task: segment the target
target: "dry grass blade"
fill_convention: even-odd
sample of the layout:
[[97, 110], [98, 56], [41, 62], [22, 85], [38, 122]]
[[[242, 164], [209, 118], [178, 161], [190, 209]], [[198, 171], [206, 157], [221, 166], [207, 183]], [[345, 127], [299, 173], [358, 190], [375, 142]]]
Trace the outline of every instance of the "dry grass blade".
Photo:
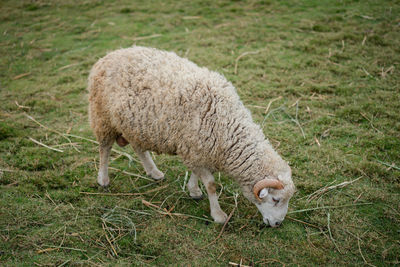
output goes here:
[[213, 244], [221, 237], [223, 232], [224, 232], [226, 226], [234, 213], [236, 209], [236, 206], [235, 206], [227, 218], [227, 219], [224, 224], [220, 232], [216, 238], [204, 247], [202, 249], [206, 248], [207, 247], [208, 247]]
[[[140, 163], [140, 162], [132, 157], [132, 156], [125, 152], [112, 148], [112, 151], [118, 154], [126, 157], [127, 159], [128, 157], [129, 162], [135, 162], [133, 161]], [[79, 139], [87, 141], [96, 144], [100, 144], [97, 141], [87, 138], [76, 135], [70, 134], [63, 134], [63, 135]]]
[[330, 191], [338, 188], [342, 188], [355, 182], [361, 179], [364, 176], [361, 176], [351, 181], [346, 181], [339, 184], [330, 186], [326, 186], [322, 188], [319, 189], [308, 196], [307, 199], [308, 202], [312, 201], [313, 199], [321, 197], [322, 195]]
[[39, 254], [52, 251], [54, 250], [58, 250], [60, 248], [56, 248], [52, 247], [50, 248], [42, 249], [37, 251], [38, 255]]
[[233, 266], [246, 267], [250, 267], [252, 266], [242, 264], [240, 261], [240, 263], [230, 262], [229, 261], [229, 265]]
[[[72, 144], [72, 141], [64, 134], [56, 130], [50, 128], [42, 124], [36, 120], [36, 119], [29, 115], [25, 113], [24, 114], [27, 118], [31, 120], [43, 128], [44, 128], [63, 137], [64, 138], [71, 144]], [[72, 146], [77, 152], [81, 152], [73, 145]]]
[[310, 226], [317, 229], [321, 230], [321, 227], [318, 226], [307, 222], [305, 222], [301, 220], [290, 217], [291, 216], [286, 216], [287, 219], [301, 223], [305, 225]]
[[282, 96], [280, 96], [274, 99], [270, 100], [267, 106], [267, 107], [264, 112], [266, 114], [268, 114], [268, 112], [272, 103], [281, 99], [282, 99]]
[[[94, 140], [87, 138], [71, 134], [65, 134], [58, 131], [50, 128], [42, 124], [35, 119], [31, 116], [27, 114], [24, 114], [27, 118], [33, 121], [43, 128], [44, 128], [61, 136], [67, 140], [70, 144], [76, 151], [80, 152], [68, 137], [72, 137], [87, 141], [96, 144], [98, 144], [98, 142]], [[116, 153], [124, 156], [127, 157], [130, 162], [134, 162], [132, 161], [140, 162], [136, 160], [132, 157], [132, 156], [125, 152], [114, 149], [111, 150]]]
[[361, 112], [359, 113], [368, 121], [369, 121], [370, 124], [373, 129], [377, 131], [377, 132], [382, 134], [382, 132], [375, 127], [372, 123], [371, 119], [370, 119], [366, 116], [367, 115]]
[[318, 146], [320, 147], [321, 145], [319, 141], [315, 135], [314, 138], [314, 139]]
[[102, 225], [103, 229], [106, 239], [108, 242], [111, 248], [114, 255], [114, 256], [118, 257], [118, 255], [115, 248], [113, 244], [108, 236], [106, 229], [106, 227], [104, 221], [103, 221]]
[[224, 232], [226, 226], [230, 220], [235, 211], [237, 207], [237, 200], [238, 194], [235, 194], [234, 197], [235, 202], [235, 206], [227, 218], [218, 236], [211, 242], [206, 246], [201, 249], [203, 249], [213, 244], [221, 237], [223, 232]]
[[97, 141], [87, 138], [71, 134], [62, 134], [69, 137], [72, 137], [83, 140], [96, 144], [99, 144]]
[[75, 66], [80, 65], [78, 64], [83, 64], [81, 63], [74, 63], [61, 67], [58, 69], [59, 71], [62, 70]]
[[372, 78], [375, 79], [375, 77], [368, 72], [363, 66], [362, 69], [367, 76]]
[[53, 204], [53, 205], [57, 206], [57, 205], [51, 197], [47, 191], [46, 191], [45, 195]]
[[131, 212], [136, 212], [136, 217], [142, 215], [149, 215], [139, 211], [129, 209], [121, 208], [116, 205], [113, 209], [109, 210], [101, 216], [102, 220], [103, 228], [109, 237], [109, 244], [112, 245], [112, 252], [116, 255], [118, 249], [118, 245], [116, 242], [120, 239], [129, 234], [133, 235], [135, 244], [137, 236], [136, 226], [131, 217], [126, 214], [126, 211]]
[[328, 206], [318, 207], [306, 209], [296, 210], [288, 212], [287, 214], [301, 213], [304, 212], [317, 210], [326, 209], [331, 209], [340, 208], [351, 207], [365, 205], [372, 205], [375, 203], [355, 203], [353, 204], [344, 205], [338, 206]]
[[128, 157], [129, 162], [135, 162], [140, 163], [140, 162], [127, 153], [113, 148], [112, 151], [116, 153], [126, 157], [127, 159]]
[[79, 192], [80, 194], [93, 195], [113, 196], [139, 196], [151, 193], [167, 188], [169, 185], [170, 184], [166, 184], [166, 185], [152, 189], [142, 193], [109, 193], [91, 192], [82, 192], [84, 191]]
[[234, 72], [235, 75], [237, 75], [237, 73], [238, 63], [241, 58], [247, 55], [252, 55], [257, 54], [261, 51], [248, 51], [250, 52], [245, 52], [237, 57], [235, 61]]
[[68, 260], [64, 262], [61, 264], [57, 266], [60, 267], [64, 266], [72, 260]]
[[25, 73], [17, 75], [12, 78], [12, 80], [17, 80], [30, 75], [32, 73], [30, 72], [26, 73]]
[[295, 104], [296, 104], [296, 112], [295, 119], [294, 119], [289, 115], [290, 116], [292, 121], [296, 123], [300, 129], [304, 139], [306, 138], [305, 135], [304, 131], [298, 119], [298, 110], [299, 104], [298, 106], [299, 100], [297, 100]]
[[150, 207], [156, 208], [161, 210], [162, 209], [158, 206], [152, 203], [145, 200], [142, 200], [142, 202], [145, 206]]
[[366, 37], [365, 35], [362, 41], [361, 45], [364, 46], [367, 39], [367, 35]]
[[50, 128], [42, 124], [36, 120], [36, 119], [29, 115], [25, 113], [24, 114], [27, 118], [31, 120], [43, 128], [44, 128], [59, 135], [64, 137], [64, 138], [70, 142], [72, 141], [67, 137], [64, 136], [64, 134], [56, 130]]
[[385, 71], [383, 66], [381, 72], [381, 77], [384, 78], [386, 77], [389, 72], [391, 73], [389, 74], [392, 74], [395, 68], [393, 65], [390, 67], [386, 70]]
[[186, 217], [202, 220], [203, 221], [212, 222], [214, 222], [208, 219], [195, 216], [186, 214], [178, 213], [174, 213], [163, 211], [166, 209], [163, 209], [156, 205], [145, 200], [142, 200], [142, 202], [145, 206], [155, 208], [155, 211], [159, 213], [159, 214], [171, 216]]
[[200, 19], [203, 17], [199, 16], [185, 16], [181, 18], [184, 20], [189, 20]]
[[146, 36], [136, 37], [131, 39], [132, 41], [136, 41], [150, 39], [160, 37], [163, 35], [161, 34], [152, 34], [154, 35]]
[[360, 246], [360, 239], [358, 235], [357, 237], [358, 249], [363, 260], [365, 264], [371, 266], [376, 267], [375, 265], [368, 263], [363, 254]]
[[54, 151], [60, 152], [64, 152], [64, 151], [59, 149], [53, 148], [42, 143], [30, 137], [28, 138], [33, 142], [46, 148]]
[[394, 164], [390, 164], [377, 160], [376, 161], [381, 164], [389, 167], [389, 169], [394, 169], [400, 171], [400, 168], [398, 167], [393, 163]]
[[92, 195], [109, 196], [135, 196], [142, 195], [145, 193], [107, 193], [93, 192], [89, 192], [81, 191], [78, 193], [88, 195]]
[[149, 178], [138, 174], [133, 173], [118, 169], [113, 167], [109, 167], [109, 169], [118, 171], [127, 175], [140, 178], [150, 181], [154, 182], [154, 179]]
[[286, 111], [282, 106], [276, 109], [272, 110], [265, 116], [263, 121], [262, 123], [262, 127], [264, 127], [264, 123], [271, 113], [277, 110], [282, 110], [290, 119], [293, 122], [298, 126], [301, 131], [302, 135], [304, 139], [306, 138], [305, 133], [299, 121], [298, 117], [299, 107], [298, 102], [299, 104], [299, 100], [297, 100], [292, 106], [296, 105], [296, 111], [295, 118], [294, 118], [287, 112]]
[[83, 249], [78, 249], [76, 248], [66, 247], [52, 246], [48, 245], [49, 248], [41, 250], [40, 250], [36, 253], [41, 253], [53, 250], [63, 249], [68, 250], [78, 251], [83, 252], [87, 252], [87, 251]]
[[339, 253], [342, 254], [343, 254], [340, 250], [335, 241], [332, 235], [331, 229], [330, 226], [330, 214], [328, 211], [327, 218], [327, 226], [329, 234], [329, 236], [332, 242], [336, 248]]
[[28, 109], [28, 110], [31, 108], [26, 106], [20, 105], [16, 100], [15, 103], [17, 105], [18, 109]]
[[183, 192], [185, 192], [187, 180], [188, 178], [188, 171], [185, 172], [184, 182], [181, 188]]

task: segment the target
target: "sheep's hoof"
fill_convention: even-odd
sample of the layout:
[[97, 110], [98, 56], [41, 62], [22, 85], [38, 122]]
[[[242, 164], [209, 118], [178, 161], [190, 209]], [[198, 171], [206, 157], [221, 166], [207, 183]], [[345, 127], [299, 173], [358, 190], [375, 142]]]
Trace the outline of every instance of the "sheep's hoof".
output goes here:
[[109, 183], [105, 184], [100, 184], [98, 181], [98, 186], [101, 188], [105, 189], [109, 188]]
[[109, 184], [109, 178], [107, 177], [103, 177], [100, 175], [99, 174], [97, 181], [99, 185], [103, 187], [107, 187]]
[[163, 173], [157, 169], [155, 170], [151, 171], [153, 172], [148, 173], [148, 177], [149, 176], [153, 179], [157, 181], [160, 180], [164, 179], [164, 177], [165, 177]]
[[203, 194], [197, 195], [192, 195], [191, 193], [189, 194], [192, 199], [195, 200], [201, 200], [205, 197], [204, 196]]
[[189, 192], [189, 196], [193, 199], [195, 200], [199, 200], [203, 199], [203, 194], [199, 187], [197, 185], [195, 186], [189, 186], [191, 185], [190, 182], [187, 184], [187, 188]]
[[222, 224], [225, 223], [228, 217], [226, 213], [221, 210], [220, 211], [214, 212], [211, 213], [211, 215], [215, 222], [218, 223]]

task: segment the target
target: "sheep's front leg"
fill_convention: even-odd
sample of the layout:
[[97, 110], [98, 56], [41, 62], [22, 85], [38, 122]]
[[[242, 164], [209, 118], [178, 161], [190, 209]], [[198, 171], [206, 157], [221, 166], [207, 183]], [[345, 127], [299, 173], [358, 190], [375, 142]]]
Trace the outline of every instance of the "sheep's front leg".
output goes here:
[[137, 148], [133, 147], [134, 150], [137, 155], [141, 161], [144, 168], [146, 172], [146, 174], [155, 180], [160, 180], [164, 178], [164, 174], [159, 170], [158, 169], [151, 157], [150, 153], [147, 151], [143, 151]]
[[188, 187], [190, 197], [197, 200], [201, 199], [203, 197], [202, 192], [199, 187], [198, 182], [198, 177], [193, 171], [187, 185], [187, 189]]
[[216, 186], [214, 181], [214, 177], [210, 171], [206, 169], [202, 168], [201, 168], [194, 170], [195, 175], [197, 175], [202, 181], [205, 186], [207, 191], [210, 204], [211, 215], [216, 223], [223, 223], [226, 221], [227, 217], [226, 213], [221, 210], [218, 200], [218, 197], [216, 193]]
[[112, 140], [110, 139], [109, 141], [105, 142], [100, 142], [99, 150], [100, 158], [98, 177], [97, 181], [99, 185], [104, 186], [102, 187], [108, 186], [109, 183], [108, 166], [110, 152], [114, 142], [113, 138]]

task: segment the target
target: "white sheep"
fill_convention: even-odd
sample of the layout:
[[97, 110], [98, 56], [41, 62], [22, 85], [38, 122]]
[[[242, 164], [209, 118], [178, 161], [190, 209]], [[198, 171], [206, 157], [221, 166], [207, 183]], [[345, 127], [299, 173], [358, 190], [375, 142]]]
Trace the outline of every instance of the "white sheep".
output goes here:
[[279, 226], [287, 212], [289, 200], [293, 194], [295, 188], [291, 178], [291, 170], [287, 163], [276, 153], [265, 137], [259, 126], [254, 123], [249, 112], [240, 100], [233, 85], [220, 74], [199, 67], [195, 64], [172, 53], [151, 48], [135, 46], [130, 48], [114, 51], [102, 58], [93, 66], [89, 78], [89, 112], [90, 122], [99, 143], [100, 160], [98, 183], [103, 186], [109, 185], [108, 168], [109, 153], [115, 140], [121, 146], [130, 144], [140, 159], [147, 174], [156, 180], [164, 178], [164, 174], [156, 167], [148, 151], [178, 155], [192, 172], [187, 187], [191, 197], [197, 199], [203, 196], [198, 184], [199, 177], [204, 184], [209, 198], [211, 214], [216, 223], [224, 223], [228, 217], [220, 208], [213, 175], [215, 171], [221, 171], [236, 179], [240, 186], [245, 197], [257, 206], [263, 217], [264, 222], [274, 227]]

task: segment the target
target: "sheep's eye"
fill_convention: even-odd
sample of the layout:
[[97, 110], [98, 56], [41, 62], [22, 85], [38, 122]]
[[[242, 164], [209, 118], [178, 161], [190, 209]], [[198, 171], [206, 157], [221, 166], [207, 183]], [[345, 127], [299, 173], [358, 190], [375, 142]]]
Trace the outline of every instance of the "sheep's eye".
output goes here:
[[279, 203], [280, 199], [278, 198], [276, 198], [272, 197], [272, 199], [275, 203]]

